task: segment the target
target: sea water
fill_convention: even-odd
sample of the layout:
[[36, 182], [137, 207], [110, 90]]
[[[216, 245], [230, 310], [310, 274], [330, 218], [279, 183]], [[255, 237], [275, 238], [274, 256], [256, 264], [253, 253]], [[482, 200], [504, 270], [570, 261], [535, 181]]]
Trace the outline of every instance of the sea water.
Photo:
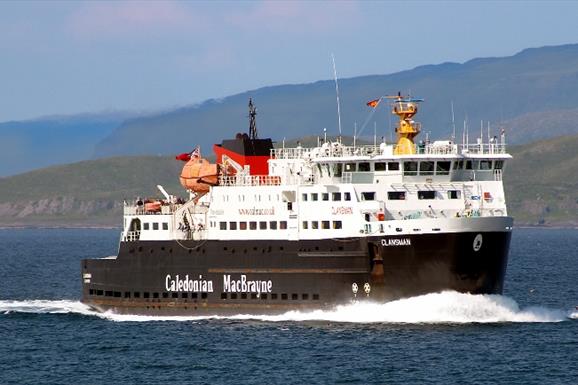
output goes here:
[[0, 231], [0, 384], [78, 384], [146, 383], [181, 384], [406, 384], [429, 383], [458, 384], [578, 384], [578, 261], [578, 230], [544, 229], [515, 229], [513, 236], [504, 295], [473, 295], [450, 292], [435, 293], [388, 303], [362, 303], [340, 306], [328, 311], [290, 312], [282, 315], [257, 317], [240, 314], [230, 317], [145, 317], [95, 313], [80, 303], [80, 259], [117, 254], [118, 230], [58, 229], [15, 229]]

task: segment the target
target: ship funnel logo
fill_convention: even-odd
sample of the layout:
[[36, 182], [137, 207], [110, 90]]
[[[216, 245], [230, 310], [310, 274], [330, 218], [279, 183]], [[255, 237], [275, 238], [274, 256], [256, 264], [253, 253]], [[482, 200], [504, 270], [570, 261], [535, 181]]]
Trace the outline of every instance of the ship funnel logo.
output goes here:
[[481, 249], [483, 240], [482, 234], [478, 234], [475, 238], [473, 242], [473, 250], [477, 252], [478, 251]]

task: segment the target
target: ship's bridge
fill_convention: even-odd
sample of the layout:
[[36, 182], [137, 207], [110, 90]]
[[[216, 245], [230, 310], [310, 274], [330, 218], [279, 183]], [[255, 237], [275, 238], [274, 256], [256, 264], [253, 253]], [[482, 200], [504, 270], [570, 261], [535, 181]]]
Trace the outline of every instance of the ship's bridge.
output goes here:
[[463, 181], [501, 181], [505, 161], [511, 158], [504, 144], [492, 142], [487, 144], [459, 145], [446, 140], [418, 145], [415, 154], [395, 155], [395, 145], [382, 143], [378, 145], [346, 146], [339, 143], [329, 143], [313, 148], [280, 148], [271, 150], [272, 157], [269, 161], [269, 175], [280, 178], [282, 184], [303, 184], [366, 183], [425, 182], [429, 183]]

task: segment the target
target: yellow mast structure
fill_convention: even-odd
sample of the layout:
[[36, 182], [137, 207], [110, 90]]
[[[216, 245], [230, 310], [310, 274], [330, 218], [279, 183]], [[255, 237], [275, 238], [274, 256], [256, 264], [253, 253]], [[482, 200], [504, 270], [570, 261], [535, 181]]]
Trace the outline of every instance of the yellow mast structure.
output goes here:
[[418, 103], [423, 101], [423, 99], [415, 99], [408, 97], [402, 97], [400, 93], [396, 96], [387, 96], [388, 99], [393, 99], [392, 106], [392, 113], [399, 117], [399, 124], [396, 128], [397, 138], [397, 143], [394, 149], [394, 155], [409, 155], [416, 154], [416, 147], [414, 139], [421, 131], [421, 125], [412, 119], [414, 115], [418, 112]]

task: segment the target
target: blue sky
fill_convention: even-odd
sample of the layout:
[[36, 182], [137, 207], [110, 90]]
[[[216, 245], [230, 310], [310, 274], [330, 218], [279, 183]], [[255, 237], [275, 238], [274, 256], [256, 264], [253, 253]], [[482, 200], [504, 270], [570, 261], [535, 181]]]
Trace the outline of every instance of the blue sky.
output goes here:
[[189, 1], [124, 1], [5, 1], [0, 1], [0, 121], [28, 119], [46, 115], [82, 113], [116, 110], [153, 111], [178, 107], [265, 86], [289, 83], [304, 83], [333, 77], [330, 56], [334, 52], [339, 77], [390, 73], [422, 65], [450, 61], [463, 62], [476, 57], [509, 56], [525, 48], [578, 42], [578, 2], [484, 1], [402, 1], [398, 2], [298, 1]]

